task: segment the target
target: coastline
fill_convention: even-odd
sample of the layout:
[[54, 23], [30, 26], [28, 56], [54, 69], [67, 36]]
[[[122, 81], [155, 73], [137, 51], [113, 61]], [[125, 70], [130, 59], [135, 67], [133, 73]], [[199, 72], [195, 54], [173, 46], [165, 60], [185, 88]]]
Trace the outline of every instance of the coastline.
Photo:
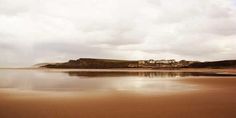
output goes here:
[[31, 70], [48, 71], [53, 71], [58, 72], [56, 71], [63, 72], [214, 72], [221, 73], [236, 74], [236, 69], [232, 68], [222, 69], [204, 68], [188, 68], [170, 69], [162, 69], [140, 68], [120, 68], [102, 69], [69, 69], [51, 68], [0, 68], [0, 70]]

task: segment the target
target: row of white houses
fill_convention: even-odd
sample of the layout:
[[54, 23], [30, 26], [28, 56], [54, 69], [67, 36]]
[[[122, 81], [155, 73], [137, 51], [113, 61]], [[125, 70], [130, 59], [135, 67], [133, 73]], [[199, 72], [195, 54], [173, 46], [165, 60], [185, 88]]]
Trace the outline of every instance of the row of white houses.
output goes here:
[[151, 59], [149, 60], [141, 60], [140, 59], [139, 64], [169, 64], [176, 63], [178, 62], [173, 59], [167, 60], [161, 59], [163, 60], [155, 60]]

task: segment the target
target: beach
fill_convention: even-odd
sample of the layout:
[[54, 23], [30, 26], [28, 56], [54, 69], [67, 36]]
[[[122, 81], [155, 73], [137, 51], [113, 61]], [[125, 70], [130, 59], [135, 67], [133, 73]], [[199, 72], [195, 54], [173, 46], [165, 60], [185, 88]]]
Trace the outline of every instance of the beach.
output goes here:
[[122, 92], [118, 91], [102, 94], [85, 95], [81, 97], [75, 96], [57, 96], [37, 95], [30, 93], [22, 93], [16, 92], [17, 94], [0, 90], [0, 117], [3, 118], [43, 118], [73, 118], [77, 117], [82, 118], [236, 118], [236, 112], [236, 77], [208, 77], [194, 78], [188, 78], [177, 80], [178, 82], [197, 86], [200, 89], [178, 92], [172, 92], [164, 94], [138, 94], [127, 92]]

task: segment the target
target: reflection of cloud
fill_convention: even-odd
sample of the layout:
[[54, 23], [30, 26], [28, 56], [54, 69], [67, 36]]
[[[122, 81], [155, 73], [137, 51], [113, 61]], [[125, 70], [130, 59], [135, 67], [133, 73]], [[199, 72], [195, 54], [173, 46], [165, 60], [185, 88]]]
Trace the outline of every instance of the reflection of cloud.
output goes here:
[[[165, 58], [213, 60], [214, 59], [230, 59], [235, 58], [236, 28], [236, 9], [234, 0], [174, 0], [170, 1], [164, 0], [101, 0], [97, 1], [91, 0], [49, 0], [45, 1], [31, 0], [19, 0], [15, 1], [9, 0], [0, 0], [0, 44], [6, 43], [13, 47], [23, 51], [8, 50], [0, 50], [3, 58], [0, 63], [6, 63], [6, 65], [12, 65], [15, 61], [21, 65], [28, 65], [43, 61], [64, 61], [71, 58], [86, 57], [113, 58], [135, 59], [152, 58]], [[10, 38], [1, 34], [9, 34]], [[7, 48], [6, 46], [0, 45], [3, 48]], [[6, 61], [11, 58], [10, 62]]]

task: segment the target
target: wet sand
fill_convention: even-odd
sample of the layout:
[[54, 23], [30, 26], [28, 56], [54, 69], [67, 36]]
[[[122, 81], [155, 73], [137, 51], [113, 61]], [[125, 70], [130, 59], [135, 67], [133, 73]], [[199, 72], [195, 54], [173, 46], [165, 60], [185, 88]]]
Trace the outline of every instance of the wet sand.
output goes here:
[[5, 92], [0, 92], [0, 118], [76, 118], [74, 117], [81, 118], [236, 118], [236, 78], [188, 78], [180, 80], [176, 80], [184, 83], [198, 85], [201, 89], [194, 91], [156, 95], [143, 95], [127, 93], [117, 92], [112, 93], [105, 95], [100, 96], [70, 97], [38, 97], [14, 98], [9, 94]]

